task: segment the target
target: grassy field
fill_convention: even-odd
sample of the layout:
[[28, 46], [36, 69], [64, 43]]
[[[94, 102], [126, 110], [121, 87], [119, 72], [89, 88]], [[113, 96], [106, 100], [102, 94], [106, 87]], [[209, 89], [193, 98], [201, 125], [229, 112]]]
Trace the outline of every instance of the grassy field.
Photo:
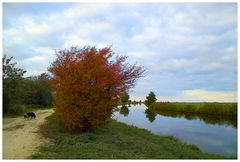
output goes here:
[[151, 134], [149, 131], [128, 125], [112, 120], [106, 125], [85, 133], [68, 131], [57, 118], [55, 114], [54, 114], [47, 118], [47, 122], [40, 127], [40, 132], [44, 136], [50, 139], [51, 142], [47, 145], [40, 147], [39, 152], [32, 156], [33, 159], [223, 159], [223, 156], [204, 153], [198, 149], [195, 145], [188, 145], [181, 142], [176, 138], [169, 136], [160, 136]]
[[219, 115], [237, 116], [237, 103], [161, 103], [157, 102], [150, 105], [149, 108], [151, 110], [160, 111], [158, 110], [166, 111], [170, 111], [183, 112], [197, 114], [217, 115]]

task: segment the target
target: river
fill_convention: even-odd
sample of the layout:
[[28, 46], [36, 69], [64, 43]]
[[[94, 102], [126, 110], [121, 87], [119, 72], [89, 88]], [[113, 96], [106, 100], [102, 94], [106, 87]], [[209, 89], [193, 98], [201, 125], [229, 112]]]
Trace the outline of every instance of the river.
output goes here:
[[153, 113], [147, 109], [147, 108], [144, 104], [131, 105], [130, 107], [122, 107], [119, 112], [114, 113], [113, 118], [121, 122], [136, 126], [140, 128], [144, 128], [148, 130], [154, 134], [161, 135], [168, 135], [173, 136], [177, 138], [186, 143], [193, 144], [197, 145], [201, 150], [208, 153], [219, 154], [224, 155], [228, 157], [233, 156], [237, 156], [237, 120], [235, 119], [224, 118], [204, 116], [199, 116], [183, 115], [175, 113]]

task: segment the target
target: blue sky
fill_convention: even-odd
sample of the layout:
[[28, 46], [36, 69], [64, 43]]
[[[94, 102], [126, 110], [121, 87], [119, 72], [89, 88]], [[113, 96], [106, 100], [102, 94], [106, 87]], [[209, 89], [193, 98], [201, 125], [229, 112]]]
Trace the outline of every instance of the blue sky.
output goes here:
[[237, 101], [237, 3], [124, 3], [88, 3], [3, 3], [3, 52], [9, 56], [13, 56], [17, 66], [27, 70], [26, 76], [37, 75], [47, 71], [47, 68], [55, 58], [55, 50], [61, 50], [76, 45], [80, 46], [91, 45], [96, 46], [99, 48], [111, 45], [116, 53], [123, 55], [127, 55], [130, 63], [135, 63], [135, 62], [146, 67], [146, 76], [138, 80], [135, 88], [130, 90], [131, 99], [140, 99], [144, 100], [147, 94], [151, 91], [155, 92], [159, 101], [185, 101], [190, 102], [194, 101], [199, 102], [205, 101], [232, 102]]

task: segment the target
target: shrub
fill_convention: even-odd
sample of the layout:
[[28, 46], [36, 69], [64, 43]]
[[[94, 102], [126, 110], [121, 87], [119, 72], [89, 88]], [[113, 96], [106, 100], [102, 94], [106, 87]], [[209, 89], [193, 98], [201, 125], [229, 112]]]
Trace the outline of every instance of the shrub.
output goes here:
[[144, 71], [143, 68], [135, 64], [131, 65], [125, 61], [127, 57], [123, 56], [115, 56], [115, 54], [110, 47], [101, 49], [97, 49], [94, 47], [85, 47], [81, 49], [77, 47], [73, 47], [69, 49], [62, 50], [57, 53], [57, 59], [53, 62], [49, 68], [49, 70], [53, 75], [51, 82], [56, 92], [56, 101], [55, 105], [57, 114], [66, 126], [73, 129], [79, 129], [83, 131], [105, 124], [111, 116], [121, 97], [126, 91], [134, 86], [137, 78], [141, 77]]

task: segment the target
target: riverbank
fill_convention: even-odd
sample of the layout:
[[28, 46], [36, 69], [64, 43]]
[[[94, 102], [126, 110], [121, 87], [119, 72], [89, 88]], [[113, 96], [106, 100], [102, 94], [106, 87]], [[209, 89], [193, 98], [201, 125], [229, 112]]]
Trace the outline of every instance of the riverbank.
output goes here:
[[57, 118], [55, 114], [54, 114], [47, 118], [47, 122], [40, 127], [40, 132], [45, 137], [49, 138], [51, 142], [47, 145], [41, 146], [38, 153], [32, 156], [33, 159], [223, 159], [224, 157], [220, 155], [214, 155], [202, 152], [194, 145], [188, 145], [181, 142], [176, 138], [168, 136], [160, 136], [151, 134], [149, 131], [121, 123], [113, 120], [108, 124], [85, 133], [79, 133], [67, 131]]
[[152, 103], [149, 107], [150, 110], [157, 111], [172, 111], [188, 113], [199, 114], [213, 115], [228, 116], [237, 116], [237, 103], [165, 103], [155, 102], [157, 103]]

